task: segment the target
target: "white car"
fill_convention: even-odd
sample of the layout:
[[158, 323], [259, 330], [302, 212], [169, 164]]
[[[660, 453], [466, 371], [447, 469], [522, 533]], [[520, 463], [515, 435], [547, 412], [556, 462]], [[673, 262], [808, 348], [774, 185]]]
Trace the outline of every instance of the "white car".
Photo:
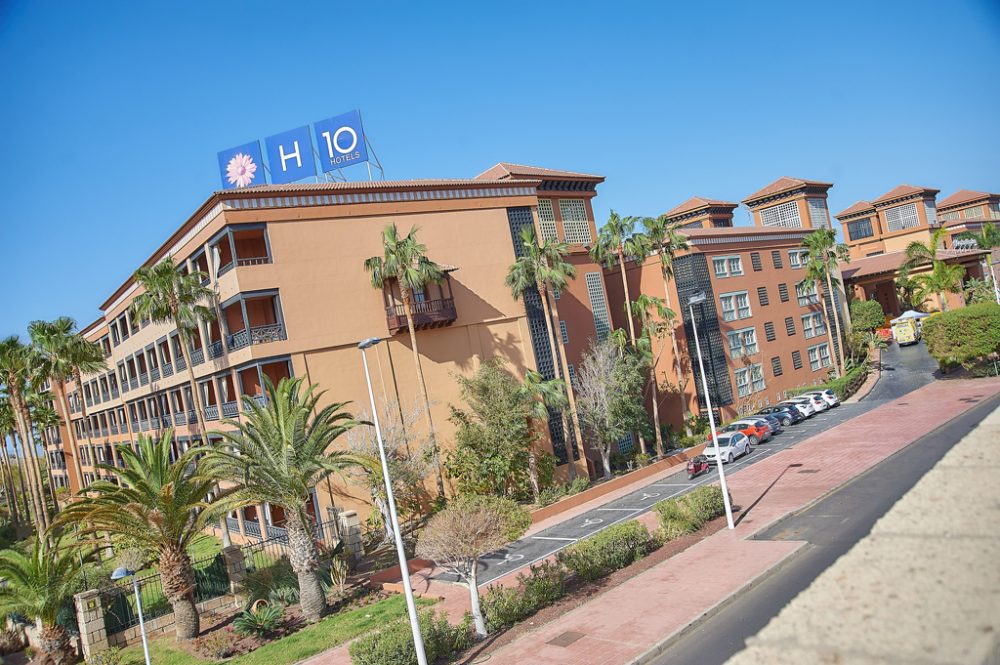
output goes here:
[[824, 400], [830, 408], [838, 406], [840, 402], [833, 390], [827, 389], [811, 391], [802, 394], [806, 396], [813, 395], [818, 396]]
[[816, 410], [813, 405], [811, 400], [803, 398], [791, 398], [780, 403], [788, 406], [789, 405], [798, 409], [807, 419], [816, 413]]
[[751, 452], [751, 447], [749, 439], [740, 432], [727, 432], [718, 435], [718, 449], [714, 446], [714, 441], [710, 440], [707, 443], [703, 453], [708, 459], [710, 463], [717, 463], [721, 459], [723, 463], [732, 463], [736, 458], [747, 455]]

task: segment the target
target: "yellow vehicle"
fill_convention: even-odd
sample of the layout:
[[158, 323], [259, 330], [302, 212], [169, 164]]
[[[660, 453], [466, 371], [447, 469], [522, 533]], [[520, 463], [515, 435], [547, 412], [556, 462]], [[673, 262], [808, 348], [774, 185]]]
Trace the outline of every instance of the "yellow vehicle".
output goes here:
[[916, 319], [897, 320], [892, 325], [892, 335], [896, 342], [901, 346], [918, 343], [920, 336], [917, 324]]

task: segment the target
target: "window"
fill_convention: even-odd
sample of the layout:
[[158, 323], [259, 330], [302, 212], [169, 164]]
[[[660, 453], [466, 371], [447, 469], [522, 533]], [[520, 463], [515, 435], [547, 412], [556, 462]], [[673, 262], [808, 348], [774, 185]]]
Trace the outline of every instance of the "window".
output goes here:
[[564, 238], [565, 242], [573, 244], [588, 244], [592, 242], [592, 238], [589, 221], [587, 217], [585, 202], [581, 199], [560, 199], [559, 208], [563, 224]]
[[814, 337], [825, 334], [826, 332], [825, 324], [822, 313], [813, 313], [802, 316], [802, 324], [804, 337], [808, 339]]
[[789, 259], [790, 267], [797, 269], [805, 266], [808, 261], [808, 250], [797, 249], [789, 251]]
[[788, 288], [786, 283], [780, 283], [778, 286], [779, 295], [781, 302], [789, 302], [789, 293]]
[[829, 346], [826, 342], [809, 348], [808, 355], [811, 371], [816, 371], [831, 365], [831, 359], [829, 350]]
[[829, 228], [831, 227], [826, 201], [819, 198], [807, 198], [807, 203], [811, 225], [815, 228]]
[[539, 199], [537, 208], [543, 240], [557, 240], [557, 228], [551, 199]]
[[773, 250], [771, 253], [773, 266], [776, 269], [781, 269], [783, 266], [781, 255], [781, 252], [777, 250]]
[[571, 385], [575, 387], [577, 385], [575, 372], [575, 368], [573, 364], [568, 364], [567, 367], [569, 377], [569, 381]]
[[771, 359], [772, 368], [772, 372], [774, 376], [781, 376], [783, 372], [780, 357], [776, 356]]
[[802, 228], [798, 204], [794, 201], [790, 201], [779, 205], [760, 210], [761, 225], [767, 227]]
[[765, 390], [766, 386], [763, 376], [762, 367], [760, 364], [753, 364], [748, 367], [735, 370], [735, 376], [739, 397], [745, 397], [751, 394]]
[[762, 264], [760, 254], [759, 252], [751, 252], [750, 255], [753, 271], [762, 271]]
[[796, 334], [795, 329], [795, 325], [793, 317], [786, 317], [785, 321], [786, 329], [786, 334], [789, 336], [793, 336]]
[[935, 203], [931, 201], [924, 201], [924, 206], [925, 216], [929, 225], [933, 225], [937, 224], [936, 207]]
[[889, 232], [899, 231], [907, 228], [911, 228], [919, 226], [919, 219], [915, 202], [885, 210], [886, 227]]
[[607, 307], [602, 286], [602, 277], [600, 272], [590, 272], [585, 274], [585, 280], [589, 299], [594, 318], [596, 335], [599, 340], [604, 340], [610, 331], [610, 325]]
[[569, 339], [567, 327], [566, 322], [560, 319], [560, 327], [562, 342], [564, 345], [569, 343]]
[[978, 219], [984, 216], [983, 210], [981, 206], [975, 206], [965, 210], [965, 219]]
[[819, 302], [819, 297], [817, 292], [815, 283], [811, 282], [801, 282], [796, 285], [797, 301], [800, 306], [806, 306], [810, 304], [814, 304]]
[[748, 292], [744, 291], [720, 295], [720, 303], [723, 314], [723, 320], [726, 321], [749, 318], [752, 314], [751, 308], [749, 303]]
[[871, 218], [865, 218], [847, 223], [847, 229], [850, 240], [857, 240], [874, 236]]
[[764, 325], [765, 336], [768, 342], [773, 342], [776, 338], [775, 330], [773, 322], [766, 322]]
[[990, 218], [995, 219], [1000, 219], [1000, 203], [988, 203], [989, 214]]
[[742, 261], [739, 255], [730, 256], [716, 257], [712, 258], [715, 276], [719, 278], [723, 278], [743, 275]]
[[801, 353], [797, 350], [792, 352], [793, 367], [797, 370], [802, 368], [802, 362]]
[[743, 329], [734, 331], [727, 333], [727, 338], [731, 357], [735, 359], [744, 356], [758, 353], [758, 345], [756, 335], [756, 331], [754, 327], [750, 327]]
[[769, 304], [769, 300], [766, 286], [762, 286], [757, 288], [757, 293], [759, 302], [761, 306], [766, 306]]
[[953, 220], [960, 219], [961, 216], [959, 212], [956, 211], [952, 212], [944, 213], [939, 216], [942, 221], [948, 221]]

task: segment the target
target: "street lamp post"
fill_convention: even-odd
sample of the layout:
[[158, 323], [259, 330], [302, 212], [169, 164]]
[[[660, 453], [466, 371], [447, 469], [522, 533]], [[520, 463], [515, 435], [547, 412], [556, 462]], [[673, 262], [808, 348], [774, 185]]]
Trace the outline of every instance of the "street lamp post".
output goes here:
[[142, 641], [146, 665], [150, 665], [150, 658], [146, 633], [144, 626], [144, 621], [141, 604], [138, 582], [134, 571], [122, 566], [115, 569], [111, 575], [111, 580], [116, 581], [125, 577], [132, 577], [134, 591]]
[[427, 665], [427, 661], [412, 589], [409, 577], [409, 573], [395, 505], [393, 490], [377, 412], [365, 350], [381, 342], [379, 337], [371, 337], [361, 342], [358, 346], [362, 354], [364, 370], [371, 404], [373, 422], [376, 434], [392, 529], [393, 530], [400, 569], [418, 664]]
[[719, 452], [717, 431], [711, 404], [708, 384], [701, 353], [696, 320], [694, 314], [694, 305], [704, 303], [706, 299], [706, 295], [703, 291], [690, 297], [688, 303], [696, 346], [696, 352], [702, 380], [705, 402], [709, 420], [711, 434], [716, 453], [716, 465], [718, 470], [727, 519], [728, 529], [734, 529], [734, 523], [731, 504], [723, 466], [723, 461]]

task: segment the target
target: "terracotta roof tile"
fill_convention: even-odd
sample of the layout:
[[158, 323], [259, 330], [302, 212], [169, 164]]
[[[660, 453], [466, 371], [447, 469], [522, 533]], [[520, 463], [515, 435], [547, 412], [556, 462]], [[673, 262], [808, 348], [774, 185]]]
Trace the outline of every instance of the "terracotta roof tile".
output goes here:
[[864, 211], [874, 211], [874, 207], [872, 203], [867, 201], [859, 201], [834, 216], [836, 218], [838, 218], [850, 215]]
[[788, 177], [782, 177], [747, 197], [743, 201], [744, 203], [777, 194], [807, 186], [833, 187], [832, 183]]
[[[846, 280], [895, 271], [899, 269], [907, 258], [904, 250], [898, 251], [855, 260], [842, 269], [842, 275]], [[941, 259], [946, 260], [987, 253], [987, 250], [948, 250], [938, 249], [938, 255]]]
[[886, 202], [915, 194], [925, 193], [937, 194], [940, 190], [904, 184], [896, 187], [873, 201], [872, 203], [877, 204]]
[[739, 204], [737, 203], [700, 197], [692, 197], [666, 213], [665, 216], [672, 217], [703, 208], [714, 207], [727, 207], [736, 208]]
[[494, 179], [414, 179], [412, 180], [378, 181], [363, 181], [308, 183], [292, 183], [277, 185], [262, 185], [236, 189], [219, 190], [215, 193], [225, 196], [231, 194], [246, 193], [263, 193], [301, 191], [360, 191], [394, 189], [405, 189], [433, 187], [474, 186], [480, 187], [484, 185], [510, 186], [511, 182]]
[[993, 197], [1000, 197], [1000, 195], [986, 192], [963, 189], [937, 202], [937, 208], [940, 209], [958, 205], [982, 199]]
[[475, 177], [476, 180], [487, 179], [493, 179], [498, 180], [512, 178], [527, 177], [557, 179], [582, 179], [603, 182], [605, 177], [597, 175], [568, 171], [557, 170], [539, 167], [500, 162]]
[[679, 231], [686, 236], [694, 238], [703, 237], [732, 235], [745, 236], [749, 235], [760, 236], [764, 236], [786, 234], [797, 234], [805, 237], [814, 230], [812, 229], [774, 228], [765, 228], [753, 226], [736, 226], [732, 227], [722, 227], [682, 229]]

